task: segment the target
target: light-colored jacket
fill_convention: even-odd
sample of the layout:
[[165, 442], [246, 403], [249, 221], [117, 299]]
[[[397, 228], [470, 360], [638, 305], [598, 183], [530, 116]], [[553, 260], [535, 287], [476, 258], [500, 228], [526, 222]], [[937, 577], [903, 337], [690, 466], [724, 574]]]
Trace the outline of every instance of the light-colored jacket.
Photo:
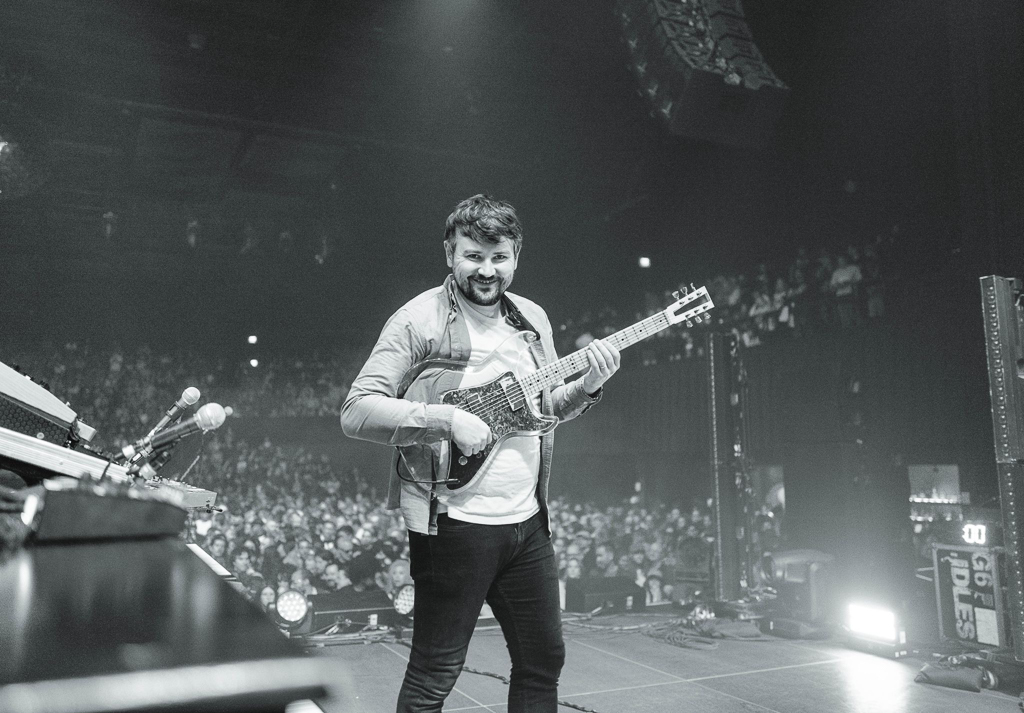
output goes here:
[[[454, 294], [454, 282], [450, 275], [441, 286], [425, 291], [405, 304], [388, 320], [372, 352], [355, 380], [340, 413], [343, 432], [350, 437], [396, 446], [389, 483], [388, 509], [400, 507], [403, 489], [416, 508], [422, 507], [429, 534], [436, 534], [437, 498], [434, 485], [413, 485], [400, 476], [415, 480], [439, 479], [442, 444], [452, 438], [452, 419], [455, 406], [436, 403], [443, 392], [460, 387], [462, 374], [455, 370], [428, 370], [410, 383], [402, 383], [412, 368], [427, 359], [447, 359], [465, 365], [471, 354], [470, 335]], [[507, 292], [502, 298], [509, 322], [518, 329], [532, 332], [540, 337], [529, 346], [541, 368], [557, 359], [551, 325], [543, 309], [528, 299]], [[600, 400], [601, 392], [592, 397], [585, 393], [581, 377], [542, 392], [542, 411], [563, 421], [571, 420]], [[540, 471], [536, 496], [547, 519], [547, 496], [554, 436], [551, 431], [542, 437]]]

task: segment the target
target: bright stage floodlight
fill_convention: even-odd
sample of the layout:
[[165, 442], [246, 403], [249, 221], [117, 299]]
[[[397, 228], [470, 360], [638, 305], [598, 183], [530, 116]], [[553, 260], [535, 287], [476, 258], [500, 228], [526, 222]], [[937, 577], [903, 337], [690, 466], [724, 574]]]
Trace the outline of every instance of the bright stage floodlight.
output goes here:
[[891, 610], [876, 605], [856, 602], [848, 604], [846, 621], [847, 645], [852, 648], [895, 658], [903, 657], [908, 653], [906, 635], [897, 615]]
[[290, 631], [299, 627], [312, 613], [312, 607], [308, 598], [300, 592], [293, 590], [289, 590], [278, 596], [275, 607], [276, 616], [279, 626]]

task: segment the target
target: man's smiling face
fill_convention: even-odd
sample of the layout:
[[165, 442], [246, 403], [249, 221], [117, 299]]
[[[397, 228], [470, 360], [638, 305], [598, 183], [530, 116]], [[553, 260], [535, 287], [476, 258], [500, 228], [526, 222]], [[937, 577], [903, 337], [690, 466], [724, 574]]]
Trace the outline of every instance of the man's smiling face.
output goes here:
[[446, 245], [447, 263], [452, 270], [453, 277], [459, 289], [468, 300], [480, 306], [494, 306], [512, 282], [517, 261], [517, 257], [511, 242], [503, 238], [499, 243], [477, 242], [460, 231], [456, 235], [454, 245], [450, 248]]

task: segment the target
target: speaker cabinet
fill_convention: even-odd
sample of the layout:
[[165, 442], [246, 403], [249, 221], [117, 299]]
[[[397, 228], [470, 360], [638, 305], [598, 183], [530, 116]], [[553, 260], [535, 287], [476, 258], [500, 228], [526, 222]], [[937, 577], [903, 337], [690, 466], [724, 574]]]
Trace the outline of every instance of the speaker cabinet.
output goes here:
[[1020, 280], [993, 276], [981, 277], [982, 299], [995, 450], [998, 475], [1007, 575], [1007, 596], [1012, 627], [1015, 659], [1024, 661], [1024, 534], [1024, 416], [1024, 296]]
[[629, 57], [629, 66], [638, 83], [639, 93], [648, 100], [652, 112], [673, 134], [735, 146], [762, 147], [772, 140], [776, 125], [783, 112], [789, 89], [771, 70], [755, 44], [739, 0], [706, 0], [702, 3], [682, 0], [617, 0], [616, 7]]
[[629, 577], [590, 577], [579, 579], [567, 579], [566, 584], [565, 611], [587, 613], [599, 608], [621, 612], [646, 610], [646, 595], [644, 590]]
[[793, 619], [807, 623], [817, 623], [825, 620], [831, 612], [833, 588], [830, 575], [830, 571], [834, 560], [833, 556], [816, 550], [805, 549], [774, 552], [769, 560], [771, 564], [770, 580], [777, 592], [779, 602]]
[[1020, 280], [991, 276], [981, 278], [982, 298], [994, 436], [997, 463], [1008, 463], [1024, 461], [1024, 311], [1021, 307], [1022, 295]]

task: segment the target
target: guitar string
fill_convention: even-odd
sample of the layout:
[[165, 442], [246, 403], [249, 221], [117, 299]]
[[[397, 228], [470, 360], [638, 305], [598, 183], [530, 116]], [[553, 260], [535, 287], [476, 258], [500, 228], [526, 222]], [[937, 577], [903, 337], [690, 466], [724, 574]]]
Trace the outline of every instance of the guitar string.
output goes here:
[[[522, 387], [524, 383], [544, 383], [549, 377], [543, 373], [550, 370], [550, 377], [564, 378], [580, 371], [585, 367], [585, 363], [571, 370], [566, 367], [576, 360], [581, 360], [584, 355], [583, 351], [579, 350], [544, 369], [539, 370], [525, 378], [517, 381], [518, 395], [503, 391], [497, 392], [475, 404], [473, 409], [469, 408], [465, 409], [480, 417], [488, 417], [498, 413], [505, 408], [506, 402], [511, 408], [512, 402], [521, 398], [525, 401], [527, 397]], [[635, 326], [621, 331], [646, 331], [646, 328], [639, 328]], [[628, 346], [650, 335], [641, 335], [638, 339], [624, 345]], [[652, 334], [662, 330], [658, 329]], [[477, 412], [476, 408], [482, 409]]]
[[[523, 379], [523, 381], [536, 381], [540, 383], [546, 381], [548, 377], [544, 375], [544, 371], [550, 371], [551, 375], [563, 378], [580, 371], [587, 366], [583, 349], [579, 350], [567, 356]], [[625, 348], [661, 330], [663, 328], [649, 329], [655, 325], [645, 325], [641, 322], [614, 335], [611, 337], [620, 337], [619, 341], [621, 346], [617, 344], [616, 348]], [[573, 360], [581, 362], [578, 366], [574, 364], [571, 370], [567, 369], [565, 364], [572, 364]], [[632, 331], [640, 333], [635, 335], [625, 334]], [[627, 338], [631, 336], [637, 336], [631, 341]], [[646, 335], [642, 332], [650, 332]]]
[[[610, 338], [622, 344], [622, 348], [630, 346], [662, 330], [670, 325], [667, 321], [663, 324], [655, 324], [664, 317], [664, 313], [659, 313], [609, 336]], [[573, 360], [583, 361], [584, 354], [583, 350], [579, 350], [535, 372], [522, 380], [517, 380], [519, 387], [525, 382], [542, 384], [551, 377], [564, 378], [580, 371], [587, 366], [585, 362], [571, 370], [567, 370], [567, 365], [572, 364]], [[482, 401], [483, 410], [474, 415], [490, 415], [505, 407], [502, 400], [509, 401], [505, 392], [501, 392]], [[550, 371], [550, 376], [544, 373]]]
[[[523, 380], [517, 380], [516, 387], [518, 394], [503, 391], [497, 392], [469, 408], [465, 409], [479, 417], [490, 416], [505, 409], [505, 403], [511, 406], [512, 402], [521, 398], [525, 401], [527, 397], [522, 387], [524, 381], [543, 383], [548, 377], [539, 380], [528, 377]], [[564, 377], [579, 370], [562, 373], [562, 368], [552, 370], [552, 375]], [[540, 375], [539, 371], [530, 376]], [[473, 410], [480, 407], [479, 411]]]
[[[522, 388], [523, 382], [535, 382], [542, 383], [547, 380], [548, 376], [540, 376], [546, 371], [551, 371], [551, 376], [563, 378], [582, 370], [587, 364], [584, 364], [570, 371], [566, 370], [566, 366], [559, 366], [559, 364], [569, 365], [577, 358], [581, 360], [584, 355], [583, 350], [579, 350], [543, 369], [539, 370], [522, 380], [517, 380], [517, 386], [520, 391], [520, 396], [525, 400], [526, 396]], [[505, 405], [503, 401], [508, 402], [509, 407], [514, 399], [508, 397], [508, 392], [503, 391], [480, 401], [483, 409], [478, 412], [470, 409], [466, 409], [478, 417], [494, 415], [504, 409]], [[631, 331], [638, 332], [647, 331], [647, 325], [641, 327], [643, 321], [612, 336], [622, 335], [622, 341], [628, 336], [624, 333]], [[638, 338], [623, 345], [629, 346], [645, 338], [651, 334], [639, 334]], [[650, 332], [652, 334], [662, 331], [663, 327]]]
[[[577, 360], [582, 361], [584, 356], [583, 350], [579, 350], [533, 373], [521, 380], [517, 377], [513, 393], [502, 390], [465, 409], [480, 418], [488, 418], [508, 407], [514, 410], [513, 402], [520, 400], [525, 404], [528, 398], [523, 388], [524, 382], [532, 385], [543, 384], [550, 378], [564, 378], [580, 371], [587, 365], [584, 363], [570, 371], [565, 370]], [[657, 314], [609, 337], [622, 344], [621, 348], [625, 348], [661, 331], [671, 324], [655, 325], [662, 314]]]
[[[584, 354], [583, 350], [579, 350], [535, 372], [523, 379], [516, 378], [514, 394], [503, 390], [465, 409], [480, 418], [489, 417], [503, 410], [507, 406], [515, 411], [513, 403], [521, 399], [525, 405], [528, 398], [523, 388], [524, 381], [534, 386], [543, 384], [550, 378], [564, 378], [580, 371], [586, 366], [585, 362], [571, 371], [565, 371], [576, 360], [582, 361]], [[623, 349], [667, 328], [671, 323], [655, 325], [665, 313], [659, 313], [637, 323], [610, 336], [611, 340], [621, 343]]]

